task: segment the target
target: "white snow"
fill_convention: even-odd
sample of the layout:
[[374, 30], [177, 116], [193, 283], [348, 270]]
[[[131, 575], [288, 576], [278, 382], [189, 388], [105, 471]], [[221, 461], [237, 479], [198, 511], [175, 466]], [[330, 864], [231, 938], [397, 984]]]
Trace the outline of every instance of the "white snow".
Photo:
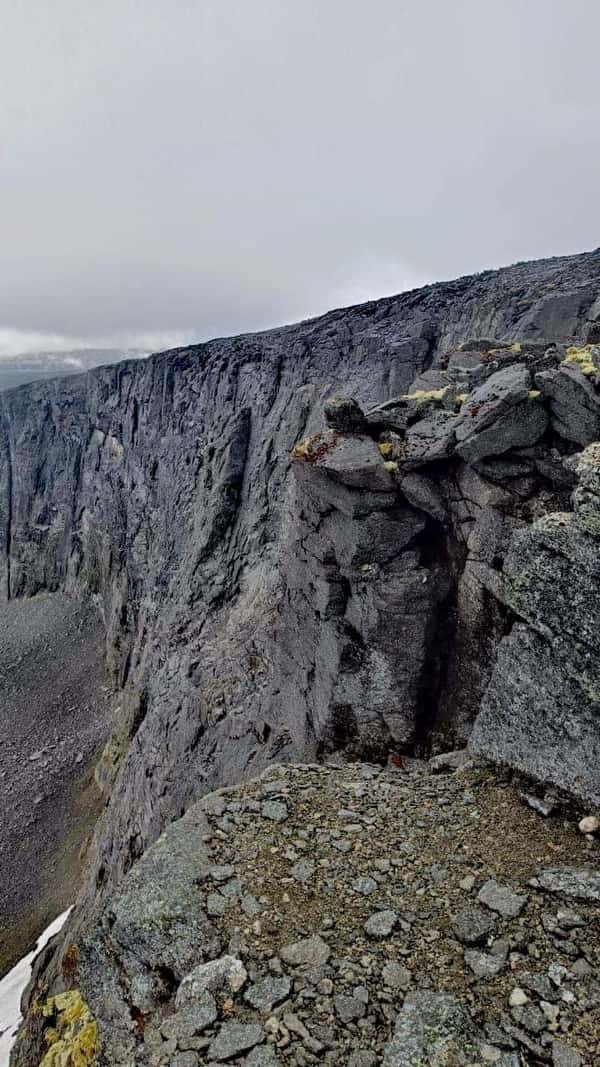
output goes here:
[[22, 994], [31, 977], [33, 961], [38, 952], [42, 950], [51, 938], [60, 931], [72, 909], [69, 908], [52, 922], [39, 938], [34, 950], [18, 962], [14, 967], [0, 982], [0, 1067], [9, 1067], [10, 1052], [13, 1046], [15, 1034], [21, 1021], [20, 1003]]

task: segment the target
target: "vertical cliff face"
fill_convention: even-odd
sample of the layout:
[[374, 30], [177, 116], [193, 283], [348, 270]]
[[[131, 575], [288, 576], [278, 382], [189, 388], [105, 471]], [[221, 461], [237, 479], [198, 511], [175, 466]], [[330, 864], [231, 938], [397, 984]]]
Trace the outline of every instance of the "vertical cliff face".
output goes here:
[[[356, 717], [373, 720], [372, 747], [415, 744], [442, 692], [463, 692], [468, 705], [478, 700], [473, 652], [490, 609], [479, 585], [464, 583], [456, 601], [448, 575], [463, 565], [461, 539], [447, 539], [443, 522], [422, 518], [435, 507], [435, 488], [414, 473], [405, 496], [428, 498], [419, 516], [392, 495], [386, 470], [357, 526], [332, 531], [325, 554], [304, 538], [307, 530], [331, 523], [327, 500], [290, 478], [290, 452], [299, 440], [321, 427], [323, 403], [331, 393], [351, 393], [367, 408], [405, 392], [413, 379], [470, 336], [588, 342], [600, 333], [600, 253], [524, 265], [432, 287], [262, 334], [220, 341], [9, 392], [1, 397], [0, 462], [0, 587], [5, 598], [23, 597], [41, 589], [85, 590], [101, 604], [106, 626], [108, 659], [120, 705], [113, 742], [100, 771], [111, 799], [96, 845], [92, 892], [103, 893], [173, 818], [210, 787], [248, 775], [273, 759], [303, 758], [352, 739]], [[471, 470], [450, 486], [467, 522], [486, 543], [483, 497], [501, 492]], [[386, 577], [379, 583], [364, 571], [365, 592], [346, 610], [355, 568], [371, 564], [375, 553]], [[454, 636], [468, 652], [454, 678], [442, 645]], [[390, 609], [412, 621], [404, 632], [390, 633], [386, 623]], [[456, 716], [457, 696], [447, 700], [448, 717]], [[309, 515], [303, 532], [298, 507]], [[438, 521], [448, 511], [442, 499]]]

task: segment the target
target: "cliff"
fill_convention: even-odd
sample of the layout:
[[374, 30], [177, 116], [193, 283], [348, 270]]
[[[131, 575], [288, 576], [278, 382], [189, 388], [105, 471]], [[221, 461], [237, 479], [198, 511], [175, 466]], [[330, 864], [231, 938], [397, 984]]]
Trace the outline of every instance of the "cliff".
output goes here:
[[[594, 644], [599, 612], [597, 554], [599, 401], [600, 251], [586, 255], [527, 264], [434, 286], [263, 334], [215, 342], [3, 394], [0, 448], [1, 589], [8, 599], [54, 588], [90, 595], [100, 604], [105, 622], [108, 660], [120, 708], [99, 773], [110, 802], [97, 834], [86, 893], [68, 936], [74, 939], [164, 827], [210, 790], [252, 776], [273, 761], [294, 762], [343, 751], [348, 757], [386, 762], [390, 751], [415, 754], [470, 741], [474, 752], [515, 767], [589, 802], [598, 803], [598, 678]], [[355, 400], [332, 402], [341, 393]]]

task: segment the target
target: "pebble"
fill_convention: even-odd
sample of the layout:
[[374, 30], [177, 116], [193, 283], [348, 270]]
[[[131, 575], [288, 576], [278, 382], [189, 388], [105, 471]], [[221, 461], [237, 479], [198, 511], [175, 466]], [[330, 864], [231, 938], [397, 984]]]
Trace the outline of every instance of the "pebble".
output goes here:
[[247, 989], [244, 995], [244, 1000], [261, 1013], [269, 1014], [275, 1006], [288, 997], [291, 989], [291, 980], [286, 976], [267, 976], [258, 980]]
[[452, 917], [452, 928], [459, 941], [466, 944], [474, 944], [483, 940], [495, 930], [496, 919], [490, 914], [489, 910], [485, 910], [475, 904], [465, 907], [458, 913]]
[[527, 995], [523, 989], [519, 987], [515, 987], [512, 991], [509, 997], [509, 1004], [511, 1008], [522, 1007], [528, 1003], [529, 999]]
[[406, 967], [392, 960], [384, 966], [382, 972], [382, 978], [385, 985], [390, 988], [405, 990], [409, 988], [412, 980], [412, 974]]
[[552, 1045], [552, 1059], [553, 1067], [583, 1067], [583, 1061], [578, 1052], [562, 1040], [555, 1040]]
[[315, 865], [313, 862], [306, 860], [299, 860], [291, 869], [290, 874], [295, 880], [303, 884], [309, 882], [313, 879], [315, 872]]
[[476, 898], [486, 906], [500, 914], [504, 918], [514, 918], [520, 914], [528, 899], [527, 895], [519, 895], [507, 886], [502, 886], [493, 880], [489, 880], [482, 886]]
[[288, 817], [288, 809], [286, 804], [280, 801], [273, 800], [263, 802], [261, 806], [261, 813], [263, 817], [278, 823], [285, 821]]
[[596, 834], [600, 829], [600, 818], [593, 816], [588, 816], [581, 819], [578, 825], [580, 831], [584, 834]]
[[372, 877], [366, 876], [361, 876], [353, 882], [352, 887], [355, 891], [363, 895], [369, 895], [378, 889], [378, 884]]
[[363, 1017], [366, 1013], [366, 1006], [361, 998], [340, 994], [333, 997], [336, 1013], [343, 1023], [348, 1023]]
[[330, 957], [331, 951], [327, 943], [317, 934], [305, 939], [283, 946], [280, 953], [282, 959], [292, 966], [310, 966], [317, 967], [326, 963]]
[[365, 930], [368, 935], [373, 938], [385, 938], [390, 936], [398, 920], [397, 914], [393, 910], [387, 909], [375, 913], [365, 922]]

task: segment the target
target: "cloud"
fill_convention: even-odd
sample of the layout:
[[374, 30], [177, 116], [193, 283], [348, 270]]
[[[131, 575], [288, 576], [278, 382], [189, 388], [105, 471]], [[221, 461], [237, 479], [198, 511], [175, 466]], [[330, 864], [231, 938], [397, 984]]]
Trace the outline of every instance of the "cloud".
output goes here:
[[142, 355], [190, 344], [196, 339], [191, 331], [164, 331], [124, 330], [89, 336], [75, 336], [53, 332], [34, 331], [0, 326], [0, 360], [42, 355], [49, 358], [52, 354], [61, 354], [63, 362], [82, 367], [84, 362], [78, 356], [69, 354], [90, 350], [113, 350]]
[[[505, 0], [501, 5], [472, 0], [414, 2], [347, 0], [179, 0], [104, 0], [98, 5], [56, 0], [48, 5], [4, 4], [0, 40], [2, 135], [0, 139], [0, 316], [7, 329], [51, 335], [51, 344], [161, 347], [174, 341], [240, 332], [313, 315], [336, 305], [527, 258], [584, 250], [598, 243], [600, 204], [596, 189], [600, 160], [598, 33], [600, 6], [585, 0]], [[6, 352], [29, 341], [5, 336]]]

